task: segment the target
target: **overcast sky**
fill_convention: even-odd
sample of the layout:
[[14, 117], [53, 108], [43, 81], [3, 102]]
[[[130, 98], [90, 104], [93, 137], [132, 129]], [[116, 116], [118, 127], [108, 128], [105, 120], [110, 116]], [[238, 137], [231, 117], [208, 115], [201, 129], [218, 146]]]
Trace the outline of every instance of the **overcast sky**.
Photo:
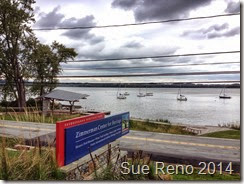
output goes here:
[[[79, 55], [74, 60], [85, 59], [118, 58], [139, 57], [147, 56], [212, 52], [240, 50], [240, 16], [220, 17], [216, 18], [165, 23], [134, 26], [96, 29], [45, 31], [35, 31], [36, 35], [42, 43], [50, 44], [55, 40], [69, 47], [73, 47]], [[37, 0], [35, 7], [36, 22], [33, 28], [47, 28], [64, 27], [87, 26], [95, 26], [134, 23], [193, 17], [217, 15], [217, 14], [236, 13], [240, 12], [240, 5], [239, 1], [233, 0], [196, 0], [192, 1], [188, 0], [91, 0]], [[183, 67], [153, 68], [109, 70], [78, 70], [82, 69], [98, 67], [113, 67], [142, 66], [195, 63], [222, 62], [240, 62], [240, 56], [238, 52], [237, 54], [231, 54], [187, 57], [134, 60], [75, 63], [63, 64], [63, 75], [91, 75], [114, 74], [149, 73], [192, 72], [206, 71], [239, 70], [239, 64], [214, 65]], [[207, 76], [154, 77], [111, 78], [62, 79], [61, 82], [166, 82], [220, 80], [239, 80], [239, 75], [209, 75]], [[77, 70], [65, 70], [68, 68], [76, 68]]]

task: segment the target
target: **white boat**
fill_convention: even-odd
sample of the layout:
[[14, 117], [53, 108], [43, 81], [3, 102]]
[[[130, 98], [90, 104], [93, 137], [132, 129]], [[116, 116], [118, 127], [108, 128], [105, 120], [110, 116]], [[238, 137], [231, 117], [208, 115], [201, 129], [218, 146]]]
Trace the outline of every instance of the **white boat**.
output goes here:
[[138, 92], [137, 97], [145, 97], [145, 94], [141, 93], [140, 88], [139, 90], [139, 94]]
[[145, 97], [145, 94], [141, 93], [140, 93], [136, 96], [139, 97]]
[[117, 92], [117, 99], [126, 99], [126, 96], [120, 92], [120, 85]]
[[220, 93], [219, 96], [219, 98], [226, 99], [231, 99], [231, 96], [227, 95], [225, 92], [225, 88], [223, 88]]
[[126, 91], [126, 84], [125, 86], [125, 90], [124, 94], [123, 92], [124, 96], [129, 96], [130, 95], [129, 92]]
[[124, 94], [119, 93], [117, 96], [117, 99], [126, 99], [126, 95], [125, 97]]
[[179, 101], [187, 101], [187, 98], [183, 95], [181, 93], [181, 89], [178, 90], [177, 99]]
[[126, 90], [126, 93], [125, 91], [123, 95], [125, 96], [129, 96], [130, 95]]

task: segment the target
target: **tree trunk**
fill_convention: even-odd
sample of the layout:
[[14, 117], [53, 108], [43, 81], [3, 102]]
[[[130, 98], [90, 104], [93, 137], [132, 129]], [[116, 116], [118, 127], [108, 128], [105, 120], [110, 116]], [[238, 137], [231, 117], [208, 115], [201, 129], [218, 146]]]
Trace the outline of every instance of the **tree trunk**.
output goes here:
[[21, 112], [22, 111], [23, 111], [26, 106], [26, 100], [25, 89], [24, 82], [22, 78], [19, 78], [16, 82], [16, 86], [17, 90], [18, 98], [17, 97], [18, 106]]

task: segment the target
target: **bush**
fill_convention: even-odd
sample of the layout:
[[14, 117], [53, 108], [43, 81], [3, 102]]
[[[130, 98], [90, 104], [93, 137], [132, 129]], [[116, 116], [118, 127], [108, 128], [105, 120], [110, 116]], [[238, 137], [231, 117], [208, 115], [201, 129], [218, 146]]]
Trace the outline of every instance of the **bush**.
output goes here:
[[4, 100], [3, 99], [0, 103], [0, 106], [5, 107], [18, 107], [18, 105], [17, 101], [9, 101], [11, 102]]
[[32, 107], [36, 107], [36, 103], [35, 99], [31, 98], [29, 98], [26, 103], [27, 106]]

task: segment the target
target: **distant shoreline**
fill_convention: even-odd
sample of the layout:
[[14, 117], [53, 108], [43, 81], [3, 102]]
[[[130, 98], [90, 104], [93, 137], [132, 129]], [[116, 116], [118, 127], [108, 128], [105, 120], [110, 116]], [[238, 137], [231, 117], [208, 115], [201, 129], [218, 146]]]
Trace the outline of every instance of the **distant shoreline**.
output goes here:
[[104, 88], [102, 87], [111, 88], [119, 88], [117, 87], [124, 88], [240, 88], [240, 84], [172, 84], [154, 83], [125, 83], [121, 84], [117, 83], [59, 83], [57, 87], [97, 87]]
[[[217, 83], [219, 84], [211, 83], [195, 83], [184, 82], [180, 83], [59, 83], [58, 82], [57, 87], [97, 87], [117, 88], [119, 87], [122, 88], [225, 88], [240, 88], [240, 84], [236, 83]], [[25, 82], [26, 86], [31, 86], [34, 84], [31, 82]], [[5, 85], [3, 82], [0, 82], [0, 87]]]

